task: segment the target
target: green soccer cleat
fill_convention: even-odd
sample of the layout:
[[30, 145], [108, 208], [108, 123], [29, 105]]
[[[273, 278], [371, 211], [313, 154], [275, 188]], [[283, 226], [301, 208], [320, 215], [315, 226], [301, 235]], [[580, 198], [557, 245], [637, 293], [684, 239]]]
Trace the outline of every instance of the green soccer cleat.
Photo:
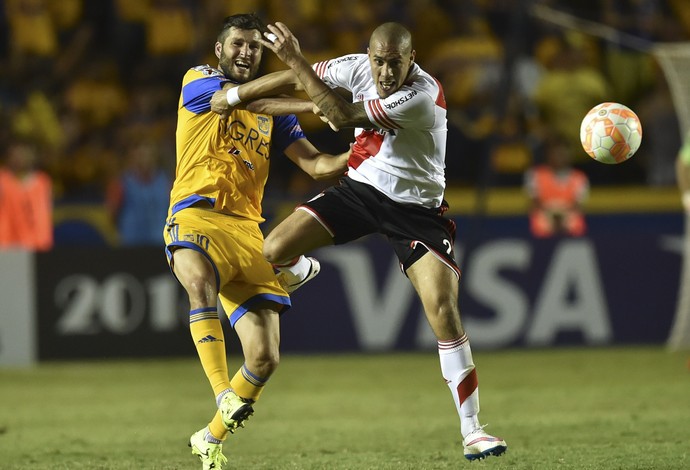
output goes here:
[[244, 427], [244, 421], [248, 420], [254, 411], [250, 403], [237, 396], [233, 391], [230, 391], [225, 394], [221, 400], [219, 407], [223, 423], [230, 433], [234, 433], [238, 427]]
[[195, 433], [190, 437], [189, 444], [192, 450], [192, 454], [198, 456], [203, 465], [202, 470], [222, 470], [224, 464], [227, 463], [227, 459], [222, 452], [222, 444], [216, 444], [205, 441], [206, 428], [205, 428]]
[[483, 459], [491, 455], [498, 456], [504, 453], [507, 449], [507, 443], [501, 438], [492, 436], [483, 431], [483, 426], [468, 434], [463, 440], [464, 452], [465, 458], [471, 461]]

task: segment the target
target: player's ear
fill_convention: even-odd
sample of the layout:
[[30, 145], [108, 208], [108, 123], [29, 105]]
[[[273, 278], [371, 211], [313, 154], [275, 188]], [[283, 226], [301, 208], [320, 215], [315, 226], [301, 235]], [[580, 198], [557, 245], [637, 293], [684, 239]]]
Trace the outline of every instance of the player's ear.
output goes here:
[[215, 54], [218, 59], [220, 59], [222, 49], [222, 45], [220, 42], [216, 42], [215, 45]]
[[411, 52], [411, 58], [410, 62], [411, 64], [414, 63], [416, 55], [416, 51], [413, 49]]

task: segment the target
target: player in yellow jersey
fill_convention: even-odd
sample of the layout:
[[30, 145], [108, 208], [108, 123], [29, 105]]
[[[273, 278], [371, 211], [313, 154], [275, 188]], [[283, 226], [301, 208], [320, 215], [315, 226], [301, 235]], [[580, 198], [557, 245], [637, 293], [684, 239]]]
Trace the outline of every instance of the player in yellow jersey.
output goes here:
[[[268, 379], [277, 367], [279, 356], [279, 314], [290, 306], [289, 296], [277, 281], [273, 268], [262, 256], [263, 237], [258, 224], [263, 221], [261, 205], [271, 158], [284, 154], [315, 179], [332, 178], [344, 172], [348, 154], [336, 156], [321, 153], [306, 139], [295, 116], [284, 112], [312, 112], [312, 102], [293, 99], [265, 99], [237, 106], [229, 115], [221, 116], [210, 111], [210, 99], [215, 93], [248, 81], [256, 76], [263, 52], [260, 39], [267, 30], [259, 18], [252, 14], [239, 14], [226, 18], [215, 45], [215, 52], [220, 61], [217, 69], [207, 65], [192, 68], [184, 75], [178, 109], [176, 178], [171, 193], [170, 207], [164, 234], [168, 261], [175, 276], [187, 292], [190, 304], [190, 330], [204, 371], [213, 389], [218, 410], [209, 425], [189, 438], [193, 454], [199, 456], [205, 469], [220, 469], [227, 460], [222, 452], [222, 443], [228, 432], [233, 433], [253, 412], [252, 405], [259, 397]], [[244, 355], [244, 365], [229, 379], [224, 336], [217, 309], [218, 298], [240, 340]]]

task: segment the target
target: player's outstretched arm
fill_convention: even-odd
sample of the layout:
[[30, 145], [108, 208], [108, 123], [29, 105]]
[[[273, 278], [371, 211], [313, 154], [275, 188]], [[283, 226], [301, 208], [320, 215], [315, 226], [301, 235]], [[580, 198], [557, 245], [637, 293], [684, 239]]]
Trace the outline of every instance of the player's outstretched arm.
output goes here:
[[314, 103], [336, 128], [367, 126], [371, 124], [365, 110], [362, 102], [350, 103], [343, 99], [340, 95], [325, 84], [318, 76], [301, 52], [298, 41], [285, 24], [278, 22], [274, 25], [268, 25], [268, 29], [276, 36], [275, 41], [261, 40], [262, 44], [273, 51], [284, 63], [290, 67], [308, 95]]
[[[290, 69], [269, 74], [239, 85], [229, 82], [224, 85], [223, 89], [215, 92], [211, 100], [211, 110], [216, 113], [226, 117], [235, 107], [244, 109], [247, 103], [255, 100], [259, 98], [274, 97], [278, 97], [281, 95], [289, 95], [294, 92], [301, 89], [301, 85], [294, 74]], [[291, 112], [281, 112], [280, 114], [290, 114]], [[301, 110], [293, 113], [302, 112], [309, 112]], [[266, 112], [266, 114], [275, 114]]]
[[316, 180], [322, 180], [334, 178], [343, 175], [347, 168], [347, 162], [352, 148], [352, 144], [348, 151], [338, 155], [333, 155], [321, 152], [306, 138], [302, 138], [295, 141], [285, 149], [285, 153], [288, 157], [291, 160], [304, 171]]
[[259, 114], [266, 114], [276, 116], [305, 113], [312, 113], [313, 104], [311, 101], [292, 97], [276, 97], [274, 98], [260, 98], [247, 103], [245, 108], [249, 111]]
[[215, 92], [210, 101], [212, 111], [224, 117], [228, 117], [230, 113], [233, 109], [245, 109], [254, 113], [261, 114], [266, 114], [275, 116], [313, 112], [313, 103], [309, 100], [302, 99], [288, 96], [260, 98], [244, 103], [239, 104], [233, 107], [229, 106], [226, 97], [227, 90], [223, 89]]

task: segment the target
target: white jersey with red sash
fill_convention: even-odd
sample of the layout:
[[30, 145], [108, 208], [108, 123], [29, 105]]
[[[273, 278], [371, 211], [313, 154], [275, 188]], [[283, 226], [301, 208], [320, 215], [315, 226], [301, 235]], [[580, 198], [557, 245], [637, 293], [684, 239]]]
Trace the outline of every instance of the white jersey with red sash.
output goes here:
[[445, 189], [445, 155], [447, 132], [446, 103], [440, 83], [416, 64], [412, 64], [408, 77], [400, 89], [385, 99], [379, 97], [371, 73], [368, 56], [364, 54], [353, 54], [315, 64], [313, 68], [322, 80], [332, 88], [340, 87], [352, 92], [353, 102], [363, 102], [372, 128], [355, 128], [356, 141], [349, 162], [348, 176], [357, 181], [371, 185], [396, 202], [416, 204], [431, 208], [440, 207]]

